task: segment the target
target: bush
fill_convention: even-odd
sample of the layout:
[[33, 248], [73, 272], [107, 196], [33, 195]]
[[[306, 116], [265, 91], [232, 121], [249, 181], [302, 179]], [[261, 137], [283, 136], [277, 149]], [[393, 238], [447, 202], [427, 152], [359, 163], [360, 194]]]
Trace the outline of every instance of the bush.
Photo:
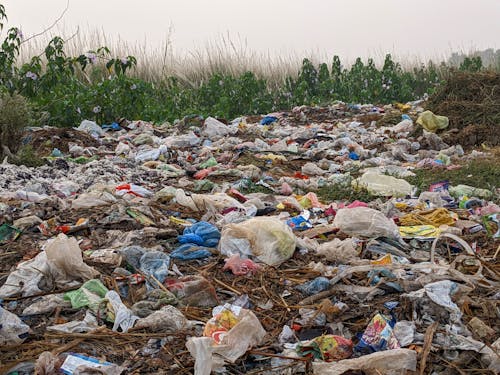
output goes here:
[[0, 96], [0, 154], [2, 157], [9, 156], [9, 152], [16, 153], [20, 145], [20, 141], [24, 128], [29, 125], [30, 119], [30, 110], [26, 99], [19, 95], [4, 94]]

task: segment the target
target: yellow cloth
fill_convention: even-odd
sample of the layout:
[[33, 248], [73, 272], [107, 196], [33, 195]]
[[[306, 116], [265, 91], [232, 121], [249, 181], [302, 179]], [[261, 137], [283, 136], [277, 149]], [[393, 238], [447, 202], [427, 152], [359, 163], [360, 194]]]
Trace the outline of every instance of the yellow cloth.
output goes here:
[[453, 225], [455, 221], [451, 215], [449, 211], [444, 208], [437, 208], [437, 209], [426, 211], [409, 213], [400, 218], [399, 221], [403, 226], [430, 225], [437, 227], [441, 225]]

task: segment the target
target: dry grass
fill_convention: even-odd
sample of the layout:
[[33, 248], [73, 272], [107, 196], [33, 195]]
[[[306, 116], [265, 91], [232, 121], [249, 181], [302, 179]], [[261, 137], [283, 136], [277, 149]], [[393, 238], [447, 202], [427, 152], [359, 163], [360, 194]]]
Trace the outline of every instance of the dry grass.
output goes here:
[[[304, 53], [291, 53], [284, 55], [275, 55], [270, 52], [264, 53], [251, 50], [244, 39], [238, 38], [234, 39], [228, 34], [221, 34], [218, 39], [207, 42], [204, 47], [193, 51], [177, 51], [171, 40], [171, 30], [160, 45], [152, 45], [145, 40], [139, 43], [131, 43], [120, 38], [107, 35], [104, 30], [94, 29], [79, 29], [75, 32], [70, 32], [64, 27], [57, 28], [22, 45], [20, 61], [25, 62], [35, 55], [40, 55], [51, 38], [57, 35], [63, 37], [66, 41], [66, 51], [68, 55], [75, 56], [102, 46], [107, 46], [111, 51], [113, 55], [119, 57], [131, 55], [136, 57], [138, 61], [137, 67], [132, 74], [147, 81], [158, 82], [169, 76], [176, 77], [186, 83], [197, 86], [215, 73], [223, 73], [233, 75], [238, 75], [247, 71], [251, 71], [259, 78], [265, 78], [271, 86], [281, 85], [288, 76], [296, 77], [301, 67], [303, 58], [308, 58], [315, 64], [326, 62], [330, 67], [333, 56], [326, 56], [317, 51]], [[393, 51], [389, 51], [406, 71], [428, 63], [432, 58], [423, 56], [397, 55]], [[377, 65], [382, 65], [387, 51], [370, 51]], [[343, 66], [350, 66], [355, 60], [341, 58]], [[433, 61], [445, 61], [445, 56], [433, 57]]]

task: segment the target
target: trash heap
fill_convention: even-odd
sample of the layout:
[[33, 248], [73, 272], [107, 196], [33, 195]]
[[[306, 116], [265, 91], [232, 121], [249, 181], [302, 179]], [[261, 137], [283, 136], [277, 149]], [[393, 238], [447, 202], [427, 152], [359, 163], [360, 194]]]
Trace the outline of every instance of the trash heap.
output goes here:
[[289, 112], [239, 118], [230, 121], [191, 115], [172, 125], [157, 126], [141, 121], [101, 125], [85, 120], [77, 129], [31, 128], [22, 141], [43, 153], [47, 164], [36, 168], [10, 165], [7, 161], [0, 165], [0, 373], [11, 374], [244, 374], [411, 374], [500, 373], [499, 212], [497, 187], [452, 184], [439, 180], [419, 192], [408, 180], [420, 169], [432, 171], [460, 168], [460, 163], [486, 154], [476, 151], [466, 154], [460, 145], [448, 146], [437, 133], [448, 126], [448, 118], [424, 110], [418, 102], [383, 107], [338, 103], [328, 107], [297, 107]]

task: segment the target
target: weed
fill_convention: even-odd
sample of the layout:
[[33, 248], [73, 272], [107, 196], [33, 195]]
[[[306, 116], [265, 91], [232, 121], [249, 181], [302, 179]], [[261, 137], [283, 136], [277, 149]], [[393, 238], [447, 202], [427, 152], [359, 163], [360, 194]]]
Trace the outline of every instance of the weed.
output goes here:
[[30, 167], [36, 167], [44, 165], [45, 161], [41, 158], [40, 158], [31, 145], [21, 146], [16, 154], [14, 159], [12, 160], [13, 164], [20, 165], [24, 165]]
[[16, 153], [20, 143], [20, 139], [24, 128], [29, 125], [30, 117], [30, 110], [26, 99], [19, 95], [11, 95], [6, 93], [0, 96], [0, 156], [5, 156], [9, 153]]
[[427, 191], [431, 183], [447, 180], [453, 185], [464, 184], [486, 189], [496, 189], [500, 184], [500, 167], [497, 161], [494, 159], [481, 158], [472, 160], [462, 166], [462, 168], [453, 170], [439, 169], [418, 169], [414, 171], [416, 176], [408, 178], [407, 181], [416, 186], [421, 191]]

